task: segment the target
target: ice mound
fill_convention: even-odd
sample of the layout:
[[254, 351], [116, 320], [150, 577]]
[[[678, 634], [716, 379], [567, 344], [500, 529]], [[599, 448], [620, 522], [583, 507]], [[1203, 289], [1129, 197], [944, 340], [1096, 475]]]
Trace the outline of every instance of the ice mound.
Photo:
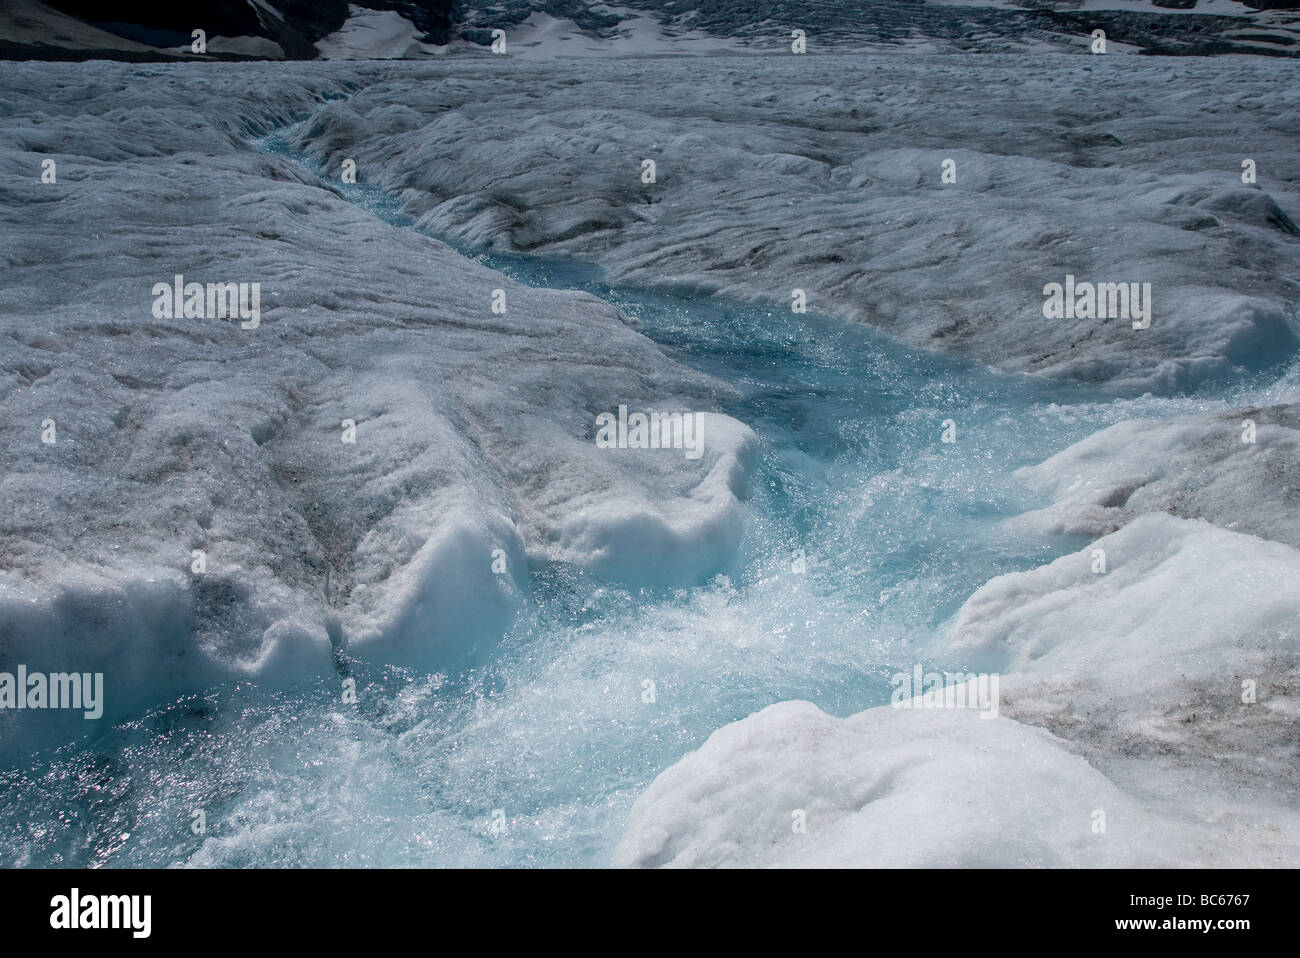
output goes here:
[[[984, 722], [976, 711], [876, 708], [839, 720], [805, 701], [778, 703], [714, 733], [703, 746], [660, 775], [635, 804], [613, 860], [619, 866], [718, 867], [1118, 867], [1171, 865], [1188, 858], [1190, 837], [1146, 811], [1052, 735], [1004, 718]], [[1098, 809], [1105, 814], [1105, 832], [1092, 830]], [[794, 831], [801, 811], [805, 832]]]
[[[1300, 325], [1281, 265], [1300, 255], [1300, 198], [1289, 176], [1297, 93], [1278, 82], [1283, 63], [1242, 61], [1227, 89], [1220, 62], [1103, 57], [895, 57], [865, 54], [718, 59], [706, 85], [688, 60], [583, 63], [580, 83], [565, 66], [492, 57], [494, 63], [414, 65], [390, 72], [345, 103], [330, 104], [297, 134], [296, 145], [330, 167], [353, 157], [371, 181], [402, 196], [406, 210], [432, 231], [460, 242], [595, 261], [621, 283], [686, 289], [788, 307], [794, 289], [804, 289], [810, 309], [871, 323], [912, 344], [958, 351], [995, 365], [1125, 390], [1175, 392], [1275, 366], [1300, 350]], [[1070, 275], [1089, 283], [1150, 283], [1150, 328], [1133, 329], [1131, 316], [1045, 319], [1044, 287]], [[1144, 91], [1141, 104], [1115, 112], [1136, 85]], [[1247, 159], [1256, 181], [1242, 182]], [[949, 160], [955, 182], [942, 180]]]
[[1016, 475], [1053, 504], [1015, 519], [1012, 524], [1093, 537], [1111, 532], [1141, 513], [1164, 512], [1189, 518], [1203, 518], [1225, 528], [1300, 547], [1300, 405], [1283, 402], [1260, 407], [1244, 407], [1172, 419], [1123, 421], [1087, 437], [1040, 464], [1019, 470]]
[[[1296, 730], [1300, 709], [1300, 553], [1291, 547], [1164, 515], [1148, 515], [1085, 549], [1040, 568], [994, 578], [966, 601], [933, 653], [967, 671], [1000, 674], [1000, 713], [991, 719], [974, 708], [878, 708], [837, 720], [805, 702], [783, 702], [715, 732], [704, 746], [662, 773], [636, 803], [614, 861], [625, 866], [1073, 866], [1276, 865], [1300, 862], [1300, 818], [1290, 804], [1300, 766]], [[1094, 573], [1097, 549], [1105, 551], [1106, 572]], [[806, 820], [806, 834], [792, 830], [798, 810]], [[1098, 809], [1104, 813], [1105, 832], [1092, 831]]]
[[[746, 495], [748, 478], [757, 462], [757, 437], [749, 427], [725, 416], [701, 413], [697, 419], [704, 443], [705, 476], [697, 481], [693, 475], [673, 498], [663, 499], [665, 487], [656, 482], [630, 498], [616, 499], [606, 496], [581, 505], [564, 520], [560, 537], [549, 558], [578, 564], [614, 580], [669, 586], [699, 581], [718, 568], [739, 545], [743, 518], [740, 502]], [[670, 483], [674, 476], [663, 474], [658, 467], [664, 458], [658, 451], [626, 450], [637, 457], [638, 466]], [[593, 461], [590, 466], [599, 470], [601, 463]]]
[[[106, 673], [110, 718], [224, 676], [279, 682], [329, 671], [338, 652], [369, 660], [440, 668], [499, 636], [512, 617], [533, 563], [555, 558], [633, 583], [697, 581], [729, 561], [754, 443], [753, 432], [714, 411], [730, 389], [669, 359], [615, 308], [585, 293], [531, 289], [464, 258], [442, 243], [361, 212], [291, 161], [257, 152], [244, 141], [357, 85], [365, 67], [153, 67], [0, 65], [8, 112], [1, 155], [5, 282], [0, 294], [0, 491], [9, 506], [0, 520], [0, 660]], [[672, 450], [600, 449], [593, 440], [597, 416], [622, 406], [699, 414], [705, 425], [699, 457]], [[178, 275], [188, 281], [260, 284], [259, 317], [161, 316], [153, 289]], [[56, 183], [39, 182], [44, 157], [57, 160]], [[492, 311], [499, 290], [507, 311]]]
[[[1143, 516], [1080, 551], [1040, 568], [996, 577], [971, 596], [953, 619], [946, 653], [975, 671], [1005, 672], [1003, 706], [1008, 714], [1089, 742], [1093, 748], [1210, 757], [1227, 764], [1255, 765], [1261, 757], [1282, 750], [1296, 756], [1295, 722], [1300, 710], [1300, 690], [1295, 670], [1300, 659], [1300, 553], [1292, 547], [1217, 528], [1204, 521], [1155, 514]], [[1281, 764], [1295, 770], [1295, 758]]]

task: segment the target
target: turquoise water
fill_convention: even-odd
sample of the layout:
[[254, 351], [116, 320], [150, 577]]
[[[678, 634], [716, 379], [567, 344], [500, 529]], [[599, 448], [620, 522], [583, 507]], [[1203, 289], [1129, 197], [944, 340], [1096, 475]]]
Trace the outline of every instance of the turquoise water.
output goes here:
[[[1042, 564], [1084, 542], [1010, 533], [1000, 520], [1039, 505], [1011, 474], [1117, 419], [1191, 411], [1222, 400], [1136, 398], [1096, 402], [1075, 389], [1008, 376], [888, 342], [866, 328], [811, 315], [608, 286], [593, 267], [466, 252], [524, 283], [584, 289], [616, 304], [668, 353], [735, 386], [740, 396], [724, 410], [753, 427], [762, 442], [742, 548], [729, 569], [693, 589], [629, 590], [562, 566], [534, 571], [529, 600], [492, 658], [459, 675], [430, 675], [353, 665], [360, 697], [356, 708], [339, 706], [335, 678], [277, 694], [235, 683], [174, 702], [87, 741], [34, 757], [29, 769], [0, 774], [0, 863], [45, 865], [598, 865], [606, 863], [633, 800], [655, 776], [721, 726], [775, 702], [799, 697], [841, 716], [888, 701], [888, 676], [917, 662], [946, 666], [929, 649], [941, 625], [980, 584], [997, 575]], [[409, 226], [393, 199], [367, 186], [344, 187], [347, 198], [398, 225]], [[956, 424], [956, 442], [941, 442], [945, 419]], [[205, 833], [190, 828], [199, 809], [205, 815]], [[264, 148], [289, 156], [274, 139]]]

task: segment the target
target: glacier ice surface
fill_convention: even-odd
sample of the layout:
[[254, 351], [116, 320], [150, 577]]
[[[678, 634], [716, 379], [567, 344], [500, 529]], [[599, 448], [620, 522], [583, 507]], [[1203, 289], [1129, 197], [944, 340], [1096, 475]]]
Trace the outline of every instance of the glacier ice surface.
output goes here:
[[[1296, 579], [1294, 395], [1214, 394], [1294, 356], [1297, 325], [1284, 265], [1296, 253], [1295, 91], [1268, 62], [1191, 61], [862, 56], [712, 62], [643, 60], [568, 68], [556, 63], [77, 66], [0, 64], [3, 99], [0, 480], [0, 644], [5, 662], [109, 672], [117, 689], [106, 758], [92, 744], [52, 759], [49, 776], [5, 773], [34, 832], [1, 844], [4, 860], [206, 864], [607, 861], [625, 864], [1277, 864], [1297, 861], [1294, 786]], [[948, 367], [861, 423], [817, 418], [862, 368], [836, 355], [835, 333], [791, 321], [788, 349], [820, 336], [829, 373], [802, 405], [790, 383], [729, 381], [642, 334], [638, 317], [584, 290], [536, 288], [427, 236], [597, 262], [612, 280], [788, 308], [791, 287], [806, 289], [812, 310], [874, 325], [900, 341], [1093, 388], [1090, 400], [1053, 401], [1028, 379], [1022, 407], [998, 405]], [[920, 652], [1006, 671], [1003, 716], [882, 708], [881, 668]], [[608, 456], [591, 442], [595, 416], [620, 404], [706, 413], [704, 457]], [[1154, 283], [1153, 328], [1044, 322], [1040, 287], [1065, 275]], [[149, 288], [174, 276], [262, 283], [262, 325], [151, 317]], [[426, 232], [404, 229], [351, 204], [334, 184], [252, 142], [282, 129], [331, 178], [346, 156]], [[164, 821], [191, 803], [196, 781], [226, 813], [227, 827], [190, 847]], [[8, 714], [3, 741], [27, 753], [78, 731]], [[372, 698], [358, 715], [330, 705], [342, 653]], [[476, 823], [499, 801], [509, 804], [516, 839], [493, 846]], [[460, 679], [434, 674], [480, 655], [508, 631], [504, 659]], [[921, 442], [956, 407], [965, 447]], [[1243, 129], [1261, 173], [1259, 189], [1239, 182]], [[90, 835], [56, 821], [74, 786]], [[664, 693], [661, 713], [634, 711], [650, 675]], [[131, 781], [132, 759], [160, 771], [147, 799]], [[810, 576], [791, 577], [788, 550], [808, 543]], [[727, 412], [767, 410], [762, 435]], [[1254, 449], [1236, 438], [1245, 417], [1260, 424]], [[58, 160], [58, 184], [38, 182], [43, 157]], [[807, 834], [789, 832], [793, 807], [809, 812]], [[177, 728], [199, 743], [190, 753], [166, 741]], [[1108, 840], [1089, 828], [1097, 807], [1107, 810]], [[207, 551], [208, 572], [190, 574], [192, 550]], [[957, 183], [940, 183], [942, 159], [957, 161]], [[1241, 702], [1242, 680], [1257, 681], [1258, 703]], [[1095, 549], [1107, 550], [1109, 572], [1090, 572]], [[647, 157], [657, 158], [657, 183], [639, 180]], [[505, 290], [508, 313], [490, 311], [492, 290]], [[357, 443], [339, 441], [344, 419], [357, 422]], [[344, 838], [359, 820], [367, 850]]]

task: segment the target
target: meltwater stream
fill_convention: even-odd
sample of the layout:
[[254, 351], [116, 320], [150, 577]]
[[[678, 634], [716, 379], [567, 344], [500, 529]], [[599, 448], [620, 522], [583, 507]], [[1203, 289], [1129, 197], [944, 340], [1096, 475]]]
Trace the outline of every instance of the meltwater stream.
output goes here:
[[[0, 774], [0, 865], [425, 866], [603, 865], [617, 840], [632, 802], [654, 777], [723, 725], [780, 700], [806, 699], [839, 716], [887, 702], [890, 675], [917, 662], [944, 667], [931, 646], [938, 628], [977, 587], [997, 574], [1039, 565], [1084, 543], [1011, 534], [1000, 520], [1038, 505], [1010, 474], [1115, 420], [1210, 408], [1223, 399], [1134, 399], [1097, 402], [1071, 390], [892, 345], [868, 329], [820, 317], [607, 286], [592, 267], [483, 255], [484, 262], [530, 285], [583, 288], [618, 305], [669, 353], [736, 386], [741, 397], [724, 410], [754, 428], [762, 443], [742, 547], [731, 568], [696, 588], [630, 591], [561, 566], [533, 572], [530, 599], [491, 660], [464, 674], [431, 676], [390, 668], [357, 668], [359, 704], [341, 706], [334, 678], [276, 694], [246, 683], [215, 687]], [[395, 224], [406, 225], [393, 199], [365, 186], [344, 186], [345, 196]], [[303, 161], [273, 138], [262, 148]], [[945, 419], [956, 425], [956, 443], [941, 442]]]

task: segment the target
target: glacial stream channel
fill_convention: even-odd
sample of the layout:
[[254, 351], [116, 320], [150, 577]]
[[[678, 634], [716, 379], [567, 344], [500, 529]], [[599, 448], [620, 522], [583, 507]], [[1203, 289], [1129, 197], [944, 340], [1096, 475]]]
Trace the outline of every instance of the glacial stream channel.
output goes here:
[[[1223, 407], [1231, 396], [1112, 398], [987, 369], [889, 342], [868, 328], [815, 315], [609, 286], [591, 266], [461, 251], [525, 284], [586, 290], [618, 306], [671, 356], [734, 385], [741, 397], [722, 410], [753, 427], [762, 442], [741, 550], [729, 570], [696, 587], [661, 591], [623, 589], [568, 568], [549, 567], [531, 573], [531, 595], [491, 659], [462, 674], [422, 675], [391, 668], [356, 668], [359, 704], [343, 708], [333, 679], [275, 694], [244, 682], [213, 688], [54, 751], [33, 756], [28, 767], [0, 774], [0, 861], [6, 865], [435, 866], [606, 865], [634, 800], [656, 775], [726, 724], [778, 701], [803, 698], [840, 717], [889, 701], [891, 675], [914, 665], [957, 667], [934, 652], [940, 627], [975, 589], [994, 576], [1043, 564], [1086, 543], [1010, 532], [1002, 520], [1041, 505], [1012, 475], [1114, 421]], [[367, 185], [342, 185], [345, 197], [394, 225], [410, 228], [395, 199]], [[275, 136], [258, 146], [309, 165]], [[957, 442], [940, 442], [948, 418], [957, 425]], [[205, 832], [190, 828], [196, 809], [204, 810]], [[646, 680], [654, 682], [654, 702], [643, 701]]]

